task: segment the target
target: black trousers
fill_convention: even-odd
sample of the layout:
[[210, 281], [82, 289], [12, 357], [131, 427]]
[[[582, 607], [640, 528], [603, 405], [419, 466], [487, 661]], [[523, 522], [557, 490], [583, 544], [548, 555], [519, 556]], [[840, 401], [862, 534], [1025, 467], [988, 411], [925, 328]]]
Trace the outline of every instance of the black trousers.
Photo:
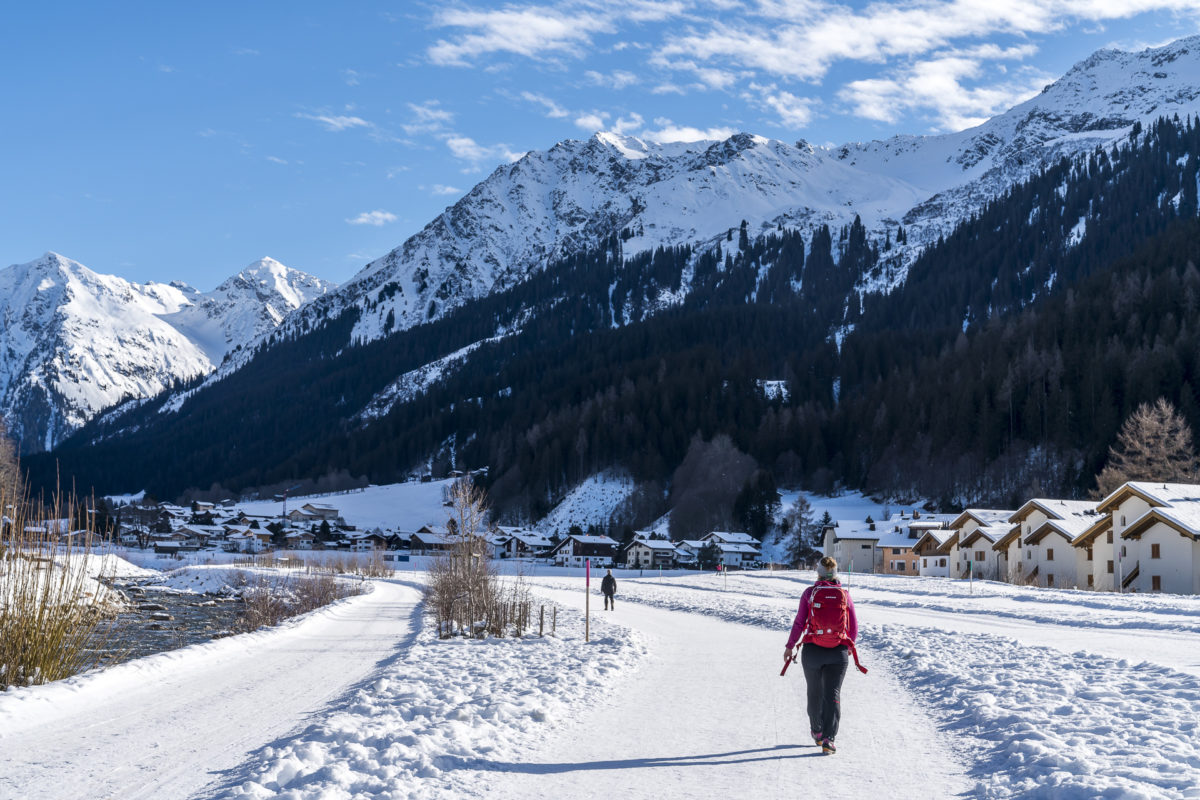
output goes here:
[[802, 646], [800, 662], [807, 682], [807, 710], [812, 731], [822, 733], [824, 737], [832, 740], [837, 736], [840, 720], [840, 691], [849, 663], [849, 652], [845, 644], [830, 648], [808, 643]]
[[605, 607], [604, 605], [605, 610], [609, 609], [611, 603], [611, 607], [615, 609], [615, 600], [614, 595], [605, 593], [604, 596]]

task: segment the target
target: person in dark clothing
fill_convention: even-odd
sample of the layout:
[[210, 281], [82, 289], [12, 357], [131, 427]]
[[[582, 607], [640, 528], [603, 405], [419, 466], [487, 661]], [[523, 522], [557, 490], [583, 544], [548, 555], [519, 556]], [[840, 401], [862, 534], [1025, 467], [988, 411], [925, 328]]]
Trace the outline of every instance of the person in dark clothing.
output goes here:
[[807, 683], [807, 708], [812, 738], [828, 755], [837, 752], [834, 743], [840, 723], [840, 692], [857, 636], [857, 622], [854, 607], [847, 590], [842, 587], [837, 576], [837, 563], [832, 557], [824, 557], [818, 567], [818, 581], [805, 590], [786, 645], [785, 659], [793, 659], [793, 649], [798, 640], [802, 643], [800, 661]]
[[612, 574], [612, 570], [608, 569], [601, 583], [601, 591], [604, 596], [605, 610], [610, 610], [615, 608], [615, 602], [614, 598], [617, 586], [615, 578]]

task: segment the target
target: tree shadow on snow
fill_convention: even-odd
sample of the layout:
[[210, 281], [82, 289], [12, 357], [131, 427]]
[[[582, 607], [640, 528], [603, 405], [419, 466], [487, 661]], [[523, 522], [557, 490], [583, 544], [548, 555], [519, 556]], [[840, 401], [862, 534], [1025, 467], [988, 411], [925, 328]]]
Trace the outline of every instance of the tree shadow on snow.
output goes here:
[[[727, 752], [678, 756], [648, 757], [628, 759], [570, 763], [511, 762], [445, 757], [438, 759], [438, 766], [445, 771], [459, 769], [534, 774], [558, 774], [567, 772], [675, 767], [720, 766], [767, 761], [806, 758], [823, 755], [821, 750], [799, 745], [779, 745], [772, 747]], [[802, 750], [807, 752], [786, 752]]]

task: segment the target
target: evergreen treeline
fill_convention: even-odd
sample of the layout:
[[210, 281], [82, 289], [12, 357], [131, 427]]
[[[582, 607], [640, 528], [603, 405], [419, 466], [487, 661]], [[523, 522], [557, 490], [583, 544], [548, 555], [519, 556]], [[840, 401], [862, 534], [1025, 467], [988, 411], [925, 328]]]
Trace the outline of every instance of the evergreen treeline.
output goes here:
[[[921, 256], [903, 285], [888, 295], [857, 295], [855, 287], [884, 268], [861, 222], [804, 237], [788, 229], [751, 239], [744, 225], [708, 251], [668, 247], [626, 258], [616, 233], [596, 249], [551, 265], [520, 285], [467, 304], [436, 321], [374, 342], [347, 346], [352, 313], [255, 354], [251, 365], [189, 398], [177, 414], [158, 414], [156, 400], [90, 426], [51, 455], [30, 458], [35, 481], [47, 484], [59, 459], [64, 473], [101, 492], [142, 486], [164, 497], [219, 481], [233, 491], [344, 469], [381, 481], [397, 480], [417, 469], [489, 466], [492, 501], [512, 517], [538, 517], [573, 483], [603, 468], [622, 467], [647, 484], [667, 485], [697, 435], [706, 441], [723, 434], [754, 461], [753, 486], [800, 481], [819, 489], [837, 482], [873, 490], [941, 496], [947, 502], [1010, 502], [1027, 491], [1086, 492], [1122, 419], [1141, 401], [1172, 397], [1193, 427], [1200, 425], [1198, 382], [1197, 165], [1200, 131], [1194, 121], [1163, 120], [1122, 144], [1075, 162], [1061, 161], [998, 198]], [[461, 365], [420, 395], [366, 426], [357, 415], [395, 377], [475, 342], [482, 342]], [[767, 396], [765, 380], [786, 381], [787, 397]], [[847, 332], [835, 348], [831, 331]]]

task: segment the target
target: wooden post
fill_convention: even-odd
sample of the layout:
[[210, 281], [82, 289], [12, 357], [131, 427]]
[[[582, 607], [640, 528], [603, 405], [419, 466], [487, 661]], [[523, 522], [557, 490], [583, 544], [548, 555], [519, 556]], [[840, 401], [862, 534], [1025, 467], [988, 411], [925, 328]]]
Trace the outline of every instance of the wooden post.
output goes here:
[[544, 636], [544, 605], [540, 605], [539, 628], [539, 637]]
[[556, 636], [557, 609], [557, 606], [554, 606], [552, 610], [552, 636]]

